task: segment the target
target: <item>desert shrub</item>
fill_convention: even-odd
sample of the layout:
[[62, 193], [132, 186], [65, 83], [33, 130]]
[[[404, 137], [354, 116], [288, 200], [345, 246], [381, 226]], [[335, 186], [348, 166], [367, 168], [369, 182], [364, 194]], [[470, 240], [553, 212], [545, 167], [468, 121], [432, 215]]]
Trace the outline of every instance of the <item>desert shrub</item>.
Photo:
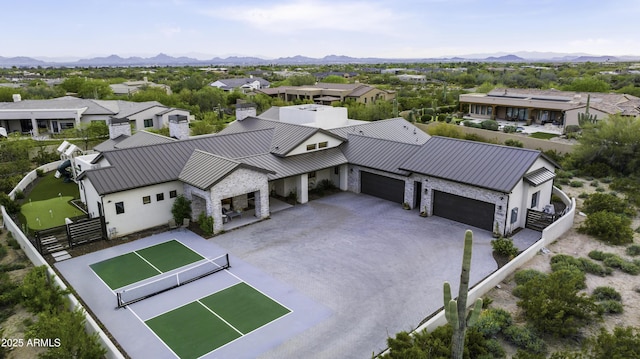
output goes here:
[[589, 197], [589, 194], [585, 192], [581, 192], [578, 196], [578, 198], [585, 199]]
[[17, 250], [21, 248], [20, 245], [15, 238], [13, 238], [12, 234], [9, 232], [7, 235], [7, 245], [11, 248], [15, 250]]
[[40, 169], [36, 169], [36, 173], [37, 177], [43, 177], [45, 174], [44, 170]]
[[628, 247], [627, 247], [625, 251], [627, 255], [633, 256], [637, 256], [640, 255], [640, 245], [636, 244], [633, 244]]
[[611, 256], [611, 254], [596, 250], [593, 250], [588, 253], [588, 257], [592, 259], [602, 261], [606, 258]]
[[581, 168], [581, 173], [586, 176], [591, 176], [601, 178], [609, 176], [612, 172], [611, 168], [607, 164], [599, 162], [594, 163], [590, 163], [586, 165]]
[[489, 130], [496, 131], [498, 130], [499, 126], [498, 122], [494, 120], [486, 120], [481, 122], [481, 128]]
[[611, 274], [612, 272], [610, 268], [603, 267], [603, 266], [586, 258], [579, 258], [580, 265], [583, 270], [588, 273], [604, 277]]
[[482, 128], [481, 124], [468, 120], [464, 121], [461, 123], [466, 127], [478, 128]]
[[554, 183], [557, 184], [564, 185], [568, 185], [570, 183], [570, 179], [566, 178], [556, 178], [555, 180], [554, 178]]
[[519, 285], [523, 285], [532, 280], [541, 280], [548, 276], [544, 273], [537, 270], [531, 269], [525, 269], [523, 270], [519, 270], [515, 273], [514, 277], [514, 281]]
[[508, 238], [499, 238], [491, 241], [492, 247], [495, 252], [500, 255], [510, 258], [516, 257], [519, 251], [514, 244], [512, 240]]
[[504, 144], [507, 146], [514, 147], [523, 148], [523, 143], [520, 141], [512, 139], [508, 139], [504, 141]]
[[31, 269], [25, 276], [20, 287], [20, 293], [22, 298], [22, 305], [32, 313], [57, 312], [62, 308], [65, 302], [63, 294], [65, 294], [69, 291], [64, 291], [55, 285], [45, 266], [39, 266]]
[[602, 328], [597, 336], [587, 341], [588, 350], [590, 354], [589, 358], [597, 359], [640, 358], [640, 329], [631, 327], [615, 327], [611, 333]]
[[198, 218], [198, 225], [199, 227], [203, 232], [206, 236], [211, 236], [213, 233], [213, 229], [214, 221], [213, 217], [209, 216], [207, 216], [205, 212], [201, 212]]
[[517, 128], [516, 126], [504, 126], [503, 128], [503, 132], [508, 133], [515, 133]]
[[633, 262], [627, 261], [623, 261], [620, 267], [620, 270], [628, 274], [632, 275], [636, 275], [640, 274], [640, 266]]
[[526, 327], [522, 327], [513, 325], [506, 328], [503, 332], [506, 340], [518, 347], [527, 351], [539, 354], [543, 354], [547, 352], [546, 344], [534, 331]]
[[605, 188], [601, 187], [597, 187], [595, 190], [596, 192], [601, 193], [605, 192], [606, 191]]
[[17, 190], [14, 195], [14, 198], [17, 200], [24, 199], [25, 197], [25, 196], [22, 190]]
[[603, 276], [610, 274], [610, 272], [606, 270], [606, 268], [586, 258], [575, 258], [568, 255], [560, 254], [552, 257], [551, 260], [551, 265], [552, 271], [555, 271], [565, 269], [574, 270], [572, 269], [578, 270], [582, 272], [587, 273]]
[[601, 181], [606, 184], [609, 184], [613, 182], [614, 178], [609, 176], [602, 178]]
[[513, 321], [510, 313], [503, 309], [499, 308], [493, 308], [482, 311], [474, 326], [485, 338], [490, 338], [495, 336], [508, 327], [512, 325]]
[[595, 236], [598, 239], [607, 243], [617, 245], [631, 243], [633, 240], [633, 232], [630, 227], [631, 221], [628, 217], [605, 211], [601, 211], [590, 214], [583, 224], [578, 229], [579, 232]]
[[596, 301], [610, 300], [621, 301], [622, 299], [621, 294], [611, 287], [605, 286], [599, 286], [594, 289], [592, 295]]
[[599, 301], [598, 305], [601, 309], [602, 313], [609, 314], [619, 314], [623, 312], [624, 310], [623, 306], [619, 301], [611, 300], [604, 300], [600, 302]]
[[473, 133], [468, 133], [470, 134], [465, 134], [463, 137], [463, 139], [471, 141], [487, 143], [491, 142], [489, 141], [485, 138], [477, 134]]
[[[425, 331], [417, 332], [412, 335], [404, 331], [397, 333], [395, 337], [386, 339], [389, 349], [387, 357], [391, 359], [402, 358], [442, 358], [451, 357], [451, 339], [453, 331], [450, 325], [443, 325], [430, 332]], [[467, 330], [465, 341], [465, 355], [471, 358], [504, 357], [504, 351], [498, 352], [494, 352], [496, 349], [495, 343], [484, 338], [480, 332], [473, 327]]]
[[522, 309], [527, 320], [536, 330], [560, 337], [569, 337], [578, 333], [581, 328], [599, 315], [599, 308], [591, 297], [579, 292], [581, 287], [585, 287], [584, 278], [579, 271], [559, 270], [551, 273], [541, 280], [531, 280], [522, 286], [520, 293], [520, 299], [516, 304]]
[[610, 255], [612, 256], [607, 256], [603, 261], [603, 263], [607, 266], [614, 268], [621, 268], [624, 262], [624, 260], [618, 256], [616, 255]]
[[574, 180], [575, 181], [570, 181], [569, 184], [570, 186], [575, 188], [582, 187], [583, 187], [584, 183], [582, 181]]
[[21, 206], [17, 201], [11, 199], [6, 193], [2, 192], [0, 192], [0, 205], [4, 206], [6, 210], [9, 215], [13, 215], [17, 214], [20, 210]]
[[581, 131], [581, 130], [580, 126], [576, 125], [568, 125], [565, 127], [565, 131], [568, 135], [568, 133], [576, 133]]
[[0, 259], [4, 258], [7, 254], [7, 250], [1, 243], [0, 245]]
[[604, 193], [594, 193], [585, 200], [583, 206], [583, 213], [592, 214], [601, 211], [606, 211], [616, 213], [624, 214], [628, 216], [634, 216], [636, 211], [630, 208], [628, 204], [625, 200], [613, 195]]
[[590, 186], [594, 187], [598, 187], [600, 184], [601, 183], [597, 180], [595, 180], [591, 182], [590, 185]]
[[556, 176], [556, 178], [567, 178], [569, 179], [573, 177], [574, 176], [573, 172], [564, 170], [557, 170], [559, 171], [555, 172]]

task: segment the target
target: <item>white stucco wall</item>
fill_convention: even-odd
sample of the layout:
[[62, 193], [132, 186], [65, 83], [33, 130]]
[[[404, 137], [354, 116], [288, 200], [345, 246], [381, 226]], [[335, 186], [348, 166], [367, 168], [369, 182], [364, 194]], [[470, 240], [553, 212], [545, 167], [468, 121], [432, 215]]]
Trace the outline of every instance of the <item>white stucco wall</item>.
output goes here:
[[[117, 237], [153, 227], [167, 224], [172, 217], [171, 208], [175, 199], [169, 196], [169, 191], [176, 190], [178, 195], [182, 194], [183, 190], [182, 182], [176, 181], [134, 189], [117, 193], [105, 195], [103, 199], [104, 210], [106, 225], [108, 232], [112, 228], [116, 228]], [[121, 214], [116, 214], [115, 204], [123, 201], [125, 212]], [[143, 204], [143, 196], [150, 196], [151, 202], [148, 204]], [[164, 193], [164, 201], [157, 201], [156, 196], [159, 193]]]
[[79, 187], [80, 197], [82, 202], [87, 206], [87, 211], [92, 219], [93, 218], [99, 216], [99, 209], [97, 204], [101, 202], [101, 198], [92, 183], [88, 180], [82, 180], [78, 182]]
[[[301, 144], [290, 151], [287, 155], [288, 156], [324, 150], [330, 148], [339, 146], [342, 142], [342, 141], [334, 137], [327, 135], [323, 133], [316, 133]], [[318, 148], [317, 145], [321, 142], [328, 142], [327, 147], [323, 148]], [[306, 146], [311, 144], [316, 144], [316, 149], [308, 151]]]

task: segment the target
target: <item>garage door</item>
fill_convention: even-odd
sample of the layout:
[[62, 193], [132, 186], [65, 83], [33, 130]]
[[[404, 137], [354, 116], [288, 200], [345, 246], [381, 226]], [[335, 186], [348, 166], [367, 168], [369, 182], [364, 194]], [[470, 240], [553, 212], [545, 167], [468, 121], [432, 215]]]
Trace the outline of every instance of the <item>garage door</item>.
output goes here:
[[402, 180], [392, 178], [368, 172], [361, 171], [361, 186], [360, 193], [367, 194], [398, 203], [404, 203], [404, 190], [405, 182]]
[[495, 210], [495, 204], [434, 190], [433, 213], [434, 215], [442, 217], [483, 229], [493, 231], [494, 214]]

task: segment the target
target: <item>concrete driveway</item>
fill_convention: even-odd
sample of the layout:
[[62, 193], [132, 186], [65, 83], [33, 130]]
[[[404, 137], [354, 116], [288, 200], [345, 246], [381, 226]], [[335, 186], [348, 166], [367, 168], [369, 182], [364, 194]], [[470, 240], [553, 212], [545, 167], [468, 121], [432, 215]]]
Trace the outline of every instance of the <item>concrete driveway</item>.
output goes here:
[[398, 204], [365, 195], [344, 192], [276, 213], [268, 220], [214, 237], [211, 241], [277, 279], [282, 281], [330, 309], [333, 313], [330, 317], [262, 356], [264, 358], [368, 358], [386, 348], [386, 338], [402, 330], [413, 330], [423, 318], [442, 307], [442, 285], [445, 280], [450, 281], [456, 294], [459, 281], [464, 232], [467, 228], [475, 231], [471, 273], [471, 285], [476, 283], [497, 269], [492, 253], [490, 232], [437, 217], [421, 218], [417, 210], [407, 211]]

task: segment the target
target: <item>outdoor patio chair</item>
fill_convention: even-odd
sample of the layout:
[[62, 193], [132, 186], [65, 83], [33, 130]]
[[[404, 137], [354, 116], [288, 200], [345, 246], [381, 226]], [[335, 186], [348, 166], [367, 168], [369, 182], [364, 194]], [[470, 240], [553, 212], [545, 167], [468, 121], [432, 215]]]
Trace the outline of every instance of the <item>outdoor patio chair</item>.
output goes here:
[[189, 218], [185, 218], [183, 219], [182, 228], [186, 230], [186, 228], [187, 230], [190, 224], [190, 220]]
[[168, 221], [169, 229], [172, 230], [177, 229], [178, 227], [177, 222], [176, 224], [175, 218], [174, 220], [173, 218]]

